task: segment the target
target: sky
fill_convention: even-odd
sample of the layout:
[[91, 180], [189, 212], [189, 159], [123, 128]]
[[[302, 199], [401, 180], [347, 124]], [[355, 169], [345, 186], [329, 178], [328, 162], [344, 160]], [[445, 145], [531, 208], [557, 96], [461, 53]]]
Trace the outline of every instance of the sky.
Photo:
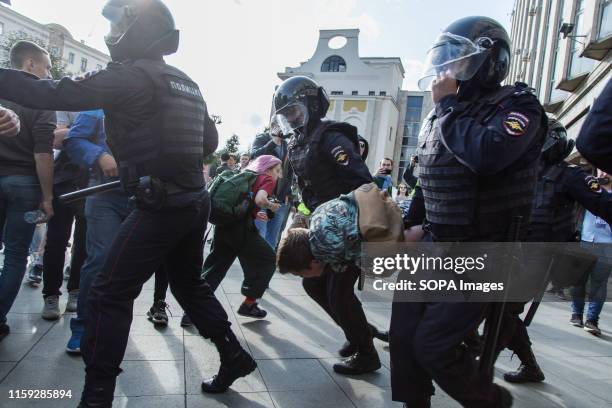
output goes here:
[[[267, 125], [274, 86], [280, 83], [277, 73], [289, 66], [294, 67], [309, 59], [314, 52], [320, 29], [360, 28], [359, 48], [361, 57], [401, 57], [406, 72], [403, 89], [416, 90], [416, 86], [428, 48], [443, 28], [456, 19], [471, 15], [484, 15], [496, 19], [509, 30], [514, 0], [287, 0], [164, 0], [174, 14], [177, 27], [181, 32], [181, 44], [177, 53], [167, 58], [167, 62], [178, 67], [194, 79], [202, 89], [210, 114], [222, 116], [222, 124], [218, 126], [221, 140], [220, 145], [233, 134], [240, 136], [241, 150], [246, 150], [257, 133]], [[77, 40], [84, 40], [89, 45], [107, 52], [103, 37], [108, 30], [108, 24], [100, 13], [105, 0], [12, 0], [14, 10], [42, 23], [58, 23], [66, 27]]]

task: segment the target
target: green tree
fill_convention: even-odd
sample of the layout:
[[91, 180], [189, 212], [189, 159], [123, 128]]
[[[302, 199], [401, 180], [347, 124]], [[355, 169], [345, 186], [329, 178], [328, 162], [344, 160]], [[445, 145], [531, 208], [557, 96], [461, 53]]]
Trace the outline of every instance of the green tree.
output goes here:
[[235, 134], [234, 134], [228, 139], [227, 139], [224, 150], [229, 153], [232, 154], [237, 154], [239, 150], [240, 141], [239, 140], [239, 136]]
[[66, 71], [66, 65], [63, 61], [60, 55], [50, 49], [49, 45], [39, 38], [33, 37], [27, 33], [22, 31], [12, 31], [7, 36], [7, 37], [0, 42], [0, 49], [2, 53], [7, 58], [2, 58], [0, 62], [0, 67], [6, 68], [10, 68], [10, 61], [8, 57], [11, 47], [18, 41], [25, 40], [30, 41], [40, 46], [49, 52], [49, 54], [52, 64], [52, 68], [51, 72], [54, 79], [60, 79], [65, 76], [68, 75]]

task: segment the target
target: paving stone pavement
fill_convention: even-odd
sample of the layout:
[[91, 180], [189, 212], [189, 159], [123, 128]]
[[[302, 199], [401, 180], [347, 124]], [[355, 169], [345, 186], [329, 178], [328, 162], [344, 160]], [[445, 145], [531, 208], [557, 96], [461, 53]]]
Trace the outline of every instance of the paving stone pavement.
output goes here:
[[[176, 300], [167, 292], [172, 315], [168, 328], [156, 329], [145, 317], [153, 296], [153, 280], [149, 281], [135, 303], [132, 329], [116, 391], [115, 407], [156, 408], [203, 407], [271, 407], [282, 408], [401, 407], [391, 400], [388, 346], [375, 340], [384, 366], [376, 373], [358, 377], [346, 377], [335, 374], [331, 369], [343, 340], [342, 332], [303, 291], [299, 279], [276, 274], [261, 304], [268, 312], [266, 320], [255, 320], [237, 316], [236, 311], [242, 299], [239, 293], [242, 273], [236, 262], [217, 293], [228, 314], [238, 337], [258, 362], [258, 369], [246, 378], [238, 380], [225, 395], [203, 395], [200, 390], [201, 379], [215, 373], [219, 363], [214, 346], [199, 336], [193, 328], [182, 329], [179, 324], [182, 312]], [[515, 396], [515, 407], [612, 407], [612, 306], [606, 304], [601, 322], [604, 333], [598, 338], [568, 324], [568, 303], [543, 303], [530, 329], [535, 351], [547, 378], [543, 384], [515, 386], [505, 384]], [[8, 318], [12, 332], [0, 345], [0, 407], [76, 407], [83, 383], [83, 363], [80, 357], [69, 356], [64, 351], [69, 335], [69, 314], [65, 314], [55, 323], [40, 319], [42, 304], [41, 290], [24, 284]], [[54, 389], [72, 391], [72, 399], [54, 400], [25, 400], [9, 399], [9, 390]], [[364, 303], [370, 322], [387, 328], [390, 316], [390, 304]], [[497, 362], [496, 381], [503, 383], [502, 372], [518, 367], [518, 360], [505, 351]], [[433, 399], [433, 407], [456, 407], [460, 406], [438, 389]], [[59, 303], [63, 311], [67, 298], [65, 294]]]

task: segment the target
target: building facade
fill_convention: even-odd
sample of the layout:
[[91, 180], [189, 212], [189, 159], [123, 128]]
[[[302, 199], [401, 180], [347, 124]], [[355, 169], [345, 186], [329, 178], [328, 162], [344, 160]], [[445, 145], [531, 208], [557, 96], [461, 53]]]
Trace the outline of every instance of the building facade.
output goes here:
[[404, 69], [400, 58], [386, 58], [378, 57], [368, 58], [359, 56], [359, 29], [346, 29], [342, 30], [321, 30], [317, 46], [313, 56], [296, 67], [286, 67], [284, 71], [277, 74], [283, 80], [299, 75], [310, 77], [326, 90], [330, 99], [330, 108], [327, 115], [328, 119], [347, 122], [357, 127], [359, 134], [369, 141], [369, 155], [366, 163], [372, 171], [376, 171], [379, 162], [386, 157], [393, 158], [396, 163], [393, 176], [396, 180], [399, 174], [397, 163], [400, 163], [402, 142], [404, 137], [407, 96], [401, 89], [404, 76]]
[[[65, 71], [71, 75], [77, 75], [105, 67], [110, 60], [108, 55], [87, 45], [82, 41], [75, 40], [66, 28], [58, 24], [42, 24], [16, 12], [9, 7], [2, 5], [0, 9], [0, 40], [4, 45], [12, 36], [21, 35], [38, 39], [47, 44], [50, 51], [61, 58], [66, 65]], [[8, 50], [4, 46], [0, 54], [0, 60], [4, 61], [8, 60]]]
[[578, 134], [585, 117], [593, 103], [611, 76], [610, 71], [612, 40], [612, 0], [516, 0], [514, 6], [511, 33], [513, 59], [508, 79], [509, 84], [518, 81], [525, 82], [535, 89], [540, 100], [549, 114], [558, 119], [567, 127], [569, 136], [575, 138]]
[[423, 92], [419, 91], [400, 91], [400, 126], [394, 150], [395, 153], [394, 158], [397, 174], [394, 178], [398, 183], [402, 181], [402, 177], [405, 170], [410, 164], [411, 157], [415, 154], [418, 143], [418, 138], [423, 122], [434, 107], [430, 91]]

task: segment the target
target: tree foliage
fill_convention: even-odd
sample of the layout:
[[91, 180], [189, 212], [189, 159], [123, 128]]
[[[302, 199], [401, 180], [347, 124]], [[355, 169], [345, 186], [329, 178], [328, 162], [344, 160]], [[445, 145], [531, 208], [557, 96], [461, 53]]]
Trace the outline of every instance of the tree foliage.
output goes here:
[[49, 45], [39, 38], [33, 37], [27, 33], [22, 31], [12, 31], [7, 36], [7, 37], [0, 42], [0, 49], [5, 56], [7, 57], [0, 60], [0, 67], [6, 68], [10, 68], [10, 61], [8, 57], [11, 47], [17, 42], [23, 40], [30, 41], [40, 46], [49, 52], [49, 54], [52, 64], [52, 68], [51, 73], [54, 79], [60, 79], [68, 74], [66, 71], [66, 65], [63, 61], [60, 55], [50, 49]]
[[239, 141], [239, 136], [235, 134], [233, 134], [230, 138], [226, 140], [225, 146], [223, 150], [229, 153], [230, 154], [237, 154], [239, 150], [240, 140]]

